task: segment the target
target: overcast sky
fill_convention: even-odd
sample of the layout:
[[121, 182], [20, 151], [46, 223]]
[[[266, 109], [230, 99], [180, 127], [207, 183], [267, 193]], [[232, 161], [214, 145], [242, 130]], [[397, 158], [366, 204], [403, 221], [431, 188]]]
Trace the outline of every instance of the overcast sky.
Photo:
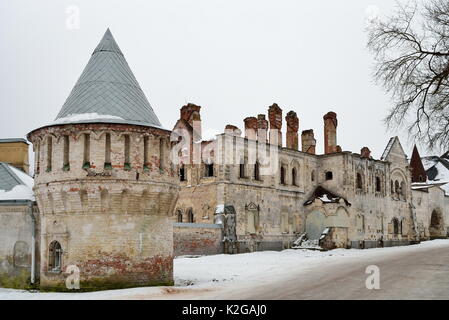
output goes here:
[[[399, 135], [406, 152], [410, 157], [413, 142], [407, 141], [407, 136], [397, 131], [387, 131], [382, 121], [391, 105], [389, 97], [372, 81], [373, 59], [366, 48], [367, 36], [365, 30], [368, 16], [390, 14], [396, 4], [390, 0], [329, 0], [313, 1], [281, 0], [234, 0], [124, 1], [0, 0], [0, 103], [1, 107], [0, 138], [23, 137], [31, 130], [54, 120], [105, 31], [109, 27], [152, 106], [164, 126], [171, 130], [179, 116], [179, 108], [188, 101], [202, 106], [203, 131], [223, 131], [225, 124], [234, 124], [243, 129], [243, 118], [267, 112], [268, 107], [275, 102], [283, 109], [284, 115], [291, 110], [296, 111], [300, 120], [300, 131], [314, 128], [318, 153], [323, 153], [323, 115], [330, 110], [338, 114], [338, 142], [344, 150], [359, 152], [364, 145], [372, 149], [374, 157], [379, 158], [391, 136]], [[74, 17], [79, 10], [79, 25]]]

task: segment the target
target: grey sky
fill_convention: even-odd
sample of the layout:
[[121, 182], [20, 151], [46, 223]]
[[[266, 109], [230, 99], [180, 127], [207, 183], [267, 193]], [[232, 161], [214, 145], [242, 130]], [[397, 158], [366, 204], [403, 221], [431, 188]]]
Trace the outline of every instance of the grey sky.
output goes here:
[[[227, 123], [243, 128], [243, 118], [267, 112], [267, 107], [276, 101], [284, 111], [284, 116], [290, 110], [296, 111], [300, 119], [300, 131], [314, 128], [319, 154], [323, 151], [323, 115], [330, 110], [338, 112], [338, 142], [344, 150], [359, 152], [362, 146], [368, 146], [373, 152], [373, 157], [379, 158], [390, 137], [400, 132], [387, 132], [382, 120], [391, 104], [383, 90], [374, 84], [371, 77], [373, 60], [367, 49], [365, 28], [367, 12], [390, 13], [395, 4], [390, 0], [366, 0], [278, 1], [253, 0], [237, 1], [195, 0], [163, 1], [47, 1], [1, 0], [0, 5], [0, 102], [1, 108], [0, 137], [22, 137], [31, 130], [52, 121], [56, 116], [106, 29], [109, 27], [152, 106], [164, 126], [171, 129], [179, 116], [179, 108], [188, 101], [202, 106], [203, 130], [214, 129], [221, 132]], [[67, 9], [72, 4], [80, 9], [80, 29], [66, 28]], [[407, 154], [411, 155], [412, 143], [407, 143], [407, 135], [399, 135]]]

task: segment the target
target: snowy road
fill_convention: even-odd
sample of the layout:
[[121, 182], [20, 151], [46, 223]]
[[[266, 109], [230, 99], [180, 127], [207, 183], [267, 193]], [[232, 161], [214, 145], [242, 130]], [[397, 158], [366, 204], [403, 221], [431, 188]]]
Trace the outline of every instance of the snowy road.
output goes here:
[[[249, 254], [208, 256], [193, 258], [189, 257], [175, 259], [175, 287], [151, 287], [84, 293], [42, 293], [0, 288], [0, 299], [178, 299], [397, 299], [449, 299], [449, 240], [434, 240], [411, 246], [363, 250], [347, 250], [339, 249], [326, 252], [299, 250], [287, 250], [280, 252], [258, 252]], [[368, 290], [364, 284], [368, 276], [365, 272], [368, 265], [375, 265], [379, 267], [380, 275], [380, 290]]]

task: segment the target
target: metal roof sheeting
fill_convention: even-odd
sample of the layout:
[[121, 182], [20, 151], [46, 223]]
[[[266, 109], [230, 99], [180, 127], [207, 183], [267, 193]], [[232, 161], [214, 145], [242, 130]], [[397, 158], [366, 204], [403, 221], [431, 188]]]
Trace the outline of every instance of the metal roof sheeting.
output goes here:
[[[88, 63], [56, 118], [56, 122], [61, 119], [73, 117], [75, 115], [79, 115], [96, 113], [100, 115], [105, 115], [104, 119], [99, 118], [94, 120], [90, 119], [73, 121], [67, 123], [101, 122], [135, 124], [160, 128], [161, 124], [144, 94], [109, 29], [108, 29], [100, 42], [94, 51]], [[111, 119], [111, 116], [123, 118], [121, 119]]]

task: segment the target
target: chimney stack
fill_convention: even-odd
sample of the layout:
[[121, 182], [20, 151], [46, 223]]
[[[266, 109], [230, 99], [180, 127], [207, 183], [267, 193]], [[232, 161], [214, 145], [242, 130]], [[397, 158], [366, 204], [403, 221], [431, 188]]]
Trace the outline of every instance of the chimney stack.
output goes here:
[[286, 143], [286, 147], [290, 149], [297, 150], [298, 150], [298, 138], [299, 120], [296, 113], [293, 111], [289, 111], [291, 112], [288, 112], [285, 118], [287, 124]]
[[369, 159], [371, 155], [371, 152], [368, 147], [363, 147], [361, 150], [361, 158], [364, 158]]
[[201, 141], [202, 137], [201, 119], [200, 112], [201, 107], [191, 103], [186, 104], [188, 105], [183, 106], [180, 110], [180, 118], [186, 121], [192, 126], [193, 130], [193, 141], [198, 142], [196, 141]]
[[316, 149], [316, 139], [314, 138], [314, 134], [313, 130], [307, 130], [303, 131], [301, 136], [302, 140], [302, 151], [311, 154], [315, 154], [316, 152], [315, 147]]
[[338, 122], [337, 121], [337, 116], [335, 112], [329, 112], [323, 117], [324, 121], [324, 148], [325, 154], [328, 154], [337, 152], [342, 149], [337, 147], [337, 142], [336, 131]]
[[259, 114], [257, 118], [257, 127], [258, 129], [257, 134], [257, 138], [260, 143], [267, 143], [268, 129], [268, 122], [264, 114]]
[[269, 107], [268, 112], [268, 116], [269, 120], [270, 128], [269, 140], [270, 144], [276, 144], [281, 147], [282, 147], [282, 110], [275, 102], [273, 105]]
[[241, 136], [241, 130], [236, 126], [228, 124], [225, 128], [225, 133], [230, 135], [237, 136]]
[[248, 117], [244, 119], [245, 129], [245, 138], [252, 140], [256, 140], [257, 136], [256, 134], [257, 132], [258, 122], [257, 118], [253, 117]]

